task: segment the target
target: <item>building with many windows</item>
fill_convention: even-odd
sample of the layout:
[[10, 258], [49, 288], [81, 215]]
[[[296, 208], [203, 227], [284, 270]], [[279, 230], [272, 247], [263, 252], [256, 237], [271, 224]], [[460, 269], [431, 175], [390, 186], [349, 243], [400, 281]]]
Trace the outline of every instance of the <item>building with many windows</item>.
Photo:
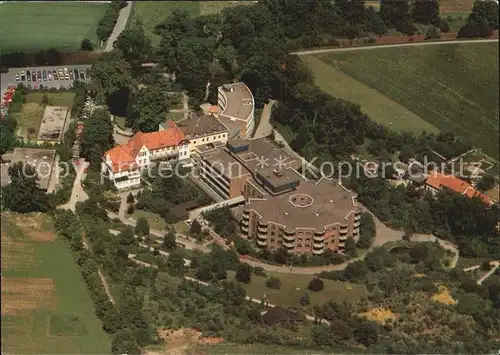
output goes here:
[[[214, 113], [218, 112], [218, 106], [214, 106], [210, 109], [208, 114], [201, 115], [197, 115], [193, 113], [189, 114], [188, 118], [177, 122], [177, 125], [189, 142], [190, 152], [196, 151], [196, 148], [205, 145], [212, 143], [213, 144], [225, 144], [228, 139], [229, 130], [216, 116]], [[164, 129], [165, 125], [163, 125], [160, 130]]]
[[321, 255], [327, 249], [341, 252], [345, 251], [345, 244], [348, 237], [359, 238], [360, 210], [356, 201], [356, 196], [342, 186], [324, 178], [316, 182], [308, 181], [298, 177], [293, 190], [276, 196], [260, 198], [250, 198], [248, 203], [244, 206], [241, 222], [241, 229], [244, 235], [255, 242], [258, 247], [273, 249], [283, 247], [291, 253]]
[[229, 129], [230, 138], [243, 138], [243, 139], [251, 137], [255, 128], [254, 111], [254, 99], [251, 91], [243, 82], [237, 82], [239, 83], [226, 84], [218, 88], [218, 105], [221, 111], [216, 113], [216, 117], [220, 119], [223, 124]]
[[273, 249], [284, 247], [291, 253], [322, 254], [326, 249], [343, 252], [348, 237], [359, 238], [359, 221], [361, 211], [356, 202], [356, 196], [344, 187], [325, 178], [315, 181], [308, 181], [299, 172], [300, 162], [290, 156], [274, 142], [266, 138], [251, 140], [229, 140], [226, 145], [215, 146], [200, 153], [195, 165], [200, 180], [225, 200], [241, 196], [245, 197], [246, 205], [242, 208], [241, 229], [244, 236], [253, 241], [258, 247]]
[[101, 165], [101, 169], [115, 185], [119, 189], [132, 188], [140, 186], [141, 171], [154, 163], [162, 161], [190, 161], [190, 155], [189, 142], [185, 137], [183, 133], [173, 121], [168, 121], [165, 128], [161, 131], [146, 133], [138, 132], [126, 144], [115, 147], [107, 151], [104, 155], [103, 161]]

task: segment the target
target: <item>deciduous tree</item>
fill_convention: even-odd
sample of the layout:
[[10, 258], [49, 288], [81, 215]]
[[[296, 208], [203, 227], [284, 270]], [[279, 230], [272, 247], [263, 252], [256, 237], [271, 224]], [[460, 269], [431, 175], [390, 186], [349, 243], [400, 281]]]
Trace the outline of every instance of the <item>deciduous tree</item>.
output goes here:
[[12, 165], [8, 168], [8, 173], [10, 177], [11, 183], [1, 188], [2, 208], [21, 213], [36, 212], [45, 212], [50, 209], [48, 198], [42, 189], [38, 186], [39, 178], [35, 167], [29, 164], [23, 164], [23, 162], [19, 162]]

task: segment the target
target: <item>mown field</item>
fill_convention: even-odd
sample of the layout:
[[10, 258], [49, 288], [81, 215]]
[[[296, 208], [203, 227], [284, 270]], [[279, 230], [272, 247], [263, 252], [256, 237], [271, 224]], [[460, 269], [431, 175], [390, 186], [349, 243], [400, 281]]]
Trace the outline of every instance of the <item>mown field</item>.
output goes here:
[[464, 12], [468, 12], [472, 9], [474, 0], [439, 0], [440, 8], [440, 13], [447, 13]]
[[12, 213], [1, 213], [1, 265], [2, 271], [1, 286], [2, 305], [1, 309], [2, 351], [6, 353], [27, 354], [101, 354], [110, 353], [110, 341], [94, 311], [93, 305], [82, 277], [67, 244], [63, 241], [56, 238], [52, 231], [52, 225], [47, 215], [39, 214], [23, 215]]
[[472, 43], [392, 48], [385, 48], [361, 51], [341, 52], [302, 57], [310, 66], [315, 75], [317, 84], [332, 95], [358, 103], [371, 118], [394, 129], [418, 131], [451, 131], [498, 161], [499, 154], [499, 103], [498, 98], [499, 84], [498, 43]]
[[97, 24], [109, 5], [100, 3], [92, 3], [48, 2], [32, 3], [21, 1], [23, 2], [3, 2], [0, 6], [0, 53], [6, 53], [15, 51], [34, 52], [51, 48], [66, 52], [79, 51], [83, 38], [89, 38], [94, 44], [98, 44], [96, 29]]
[[154, 30], [157, 25], [169, 17], [172, 11], [176, 9], [182, 9], [188, 12], [193, 17], [210, 14], [215, 14], [221, 12], [224, 8], [242, 5], [246, 5], [254, 3], [253, 1], [201, 1], [197, 2], [191, 1], [169, 1], [165, 2], [159, 1], [139, 1], [134, 4], [131, 23], [136, 20], [140, 20], [144, 26], [146, 34], [151, 38], [154, 46], [158, 45], [160, 41], [160, 37], [154, 34]]

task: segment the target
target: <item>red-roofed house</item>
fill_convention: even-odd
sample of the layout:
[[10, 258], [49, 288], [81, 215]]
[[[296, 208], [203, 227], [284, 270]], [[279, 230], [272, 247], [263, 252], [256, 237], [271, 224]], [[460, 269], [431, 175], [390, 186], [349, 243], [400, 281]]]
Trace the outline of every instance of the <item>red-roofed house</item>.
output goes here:
[[431, 172], [425, 183], [426, 189], [434, 194], [441, 190], [443, 188], [447, 188], [451, 190], [466, 196], [470, 198], [475, 197], [479, 197], [484, 203], [490, 205], [494, 203], [489, 197], [482, 193], [476, 190], [473, 186], [466, 182], [452, 175], [446, 175], [436, 172]]
[[137, 187], [140, 185], [141, 170], [147, 167], [152, 163], [156, 161], [175, 161], [190, 160], [189, 146], [188, 142], [183, 133], [173, 121], [168, 121], [165, 130], [157, 132], [144, 133], [140, 132], [136, 133], [126, 144], [115, 147], [105, 152], [103, 159], [102, 168], [103, 173], [107, 173], [109, 177], [118, 189]]

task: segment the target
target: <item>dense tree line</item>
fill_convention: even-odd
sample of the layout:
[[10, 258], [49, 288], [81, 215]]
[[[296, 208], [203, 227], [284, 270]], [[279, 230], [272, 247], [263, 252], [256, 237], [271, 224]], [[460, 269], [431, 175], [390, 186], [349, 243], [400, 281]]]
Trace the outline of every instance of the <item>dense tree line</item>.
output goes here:
[[98, 37], [102, 42], [108, 39], [112, 33], [117, 21], [121, 9], [127, 6], [127, 2], [119, 0], [114, 0], [109, 4], [108, 8], [98, 23], [96, 31]]
[[85, 120], [85, 125], [80, 140], [80, 155], [90, 162], [90, 167], [99, 169], [101, 164], [104, 153], [106, 151], [114, 146], [113, 129], [109, 112], [105, 109], [96, 109], [89, 118]]
[[487, 37], [491, 36], [493, 30], [498, 30], [499, 24], [499, 11], [498, 2], [490, 0], [483, 1], [479, 0], [474, 2], [473, 8], [468, 18], [467, 23], [462, 26], [458, 32], [457, 37], [462, 38]]
[[126, 126], [136, 131], [149, 132], [158, 130], [159, 124], [165, 122], [166, 116], [172, 105], [172, 101], [169, 95], [171, 88], [170, 83], [160, 70], [146, 70], [140, 66], [150, 50], [149, 39], [145, 36], [141, 23], [135, 23], [121, 33], [114, 45], [115, 49], [111, 52], [105, 53], [93, 66], [90, 73], [91, 78], [90, 93], [98, 103], [107, 105], [111, 113], [126, 118]]
[[51, 49], [44, 50], [34, 53], [29, 53], [21, 51], [16, 52], [12, 53], [2, 53], [0, 56], [0, 68], [5, 71], [9, 68], [21, 67], [40, 66], [54, 66], [62, 64], [62, 53], [57, 50], [53, 48], [49, 48]]

